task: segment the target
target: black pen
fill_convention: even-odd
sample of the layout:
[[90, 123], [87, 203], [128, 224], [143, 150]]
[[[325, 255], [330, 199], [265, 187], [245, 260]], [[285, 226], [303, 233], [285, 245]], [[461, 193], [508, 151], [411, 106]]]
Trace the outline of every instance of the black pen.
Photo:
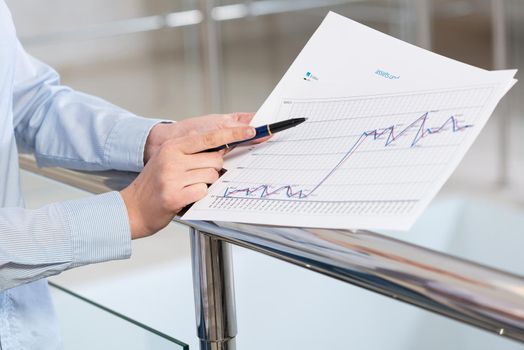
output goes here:
[[225, 149], [231, 148], [238, 145], [249, 142], [268, 136], [270, 136], [276, 133], [296, 126], [306, 121], [307, 118], [294, 118], [271, 124], [265, 125], [255, 128], [256, 132], [255, 136], [251, 138], [245, 140], [223, 145], [218, 147], [213, 148], [203, 151], [206, 152], [212, 152], [219, 151]]

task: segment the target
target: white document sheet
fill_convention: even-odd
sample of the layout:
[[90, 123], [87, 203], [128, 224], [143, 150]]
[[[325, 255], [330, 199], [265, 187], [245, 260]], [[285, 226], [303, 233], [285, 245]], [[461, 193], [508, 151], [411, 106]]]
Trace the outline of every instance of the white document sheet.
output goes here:
[[209, 189], [209, 195], [197, 203], [182, 217], [186, 220], [227, 221], [305, 227], [345, 228], [406, 230], [410, 228], [456, 167], [483, 127], [499, 101], [514, 83], [514, 71], [489, 72], [454, 61], [410, 45], [335, 14], [330, 13], [256, 115], [253, 125], [260, 125], [290, 118], [304, 117], [309, 118], [304, 124], [276, 135], [267, 143], [239, 150], [226, 164], [228, 172]]

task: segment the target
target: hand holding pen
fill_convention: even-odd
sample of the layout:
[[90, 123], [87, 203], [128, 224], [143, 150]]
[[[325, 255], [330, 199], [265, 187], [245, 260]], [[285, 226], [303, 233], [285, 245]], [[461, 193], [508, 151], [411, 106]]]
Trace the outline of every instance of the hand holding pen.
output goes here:
[[279, 132], [299, 125], [306, 121], [306, 118], [294, 118], [271, 124], [265, 125], [255, 128], [256, 133], [254, 137], [244, 140], [223, 145], [205, 150], [204, 152], [214, 152], [226, 149], [230, 149], [238, 145], [244, 144], [250, 142], [272, 135]]

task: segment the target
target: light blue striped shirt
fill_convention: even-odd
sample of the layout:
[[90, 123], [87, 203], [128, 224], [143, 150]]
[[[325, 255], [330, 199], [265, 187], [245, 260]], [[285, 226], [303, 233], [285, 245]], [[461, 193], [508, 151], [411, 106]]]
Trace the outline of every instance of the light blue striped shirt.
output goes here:
[[77, 266], [110, 260], [127, 258], [131, 254], [130, 231], [125, 204], [117, 191], [84, 199], [52, 204], [37, 210], [24, 209], [20, 189], [17, 147], [34, 153], [40, 166], [58, 166], [84, 170], [99, 170], [112, 169], [140, 171], [143, 166], [143, 148], [150, 129], [158, 120], [140, 118], [100, 99], [75, 91], [59, 84], [59, 77], [55, 71], [27, 54], [18, 42], [10, 14], [4, 2], [0, 0], [0, 346], [1, 350], [24, 349], [61, 349], [59, 334], [47, 288], [46, 277]]

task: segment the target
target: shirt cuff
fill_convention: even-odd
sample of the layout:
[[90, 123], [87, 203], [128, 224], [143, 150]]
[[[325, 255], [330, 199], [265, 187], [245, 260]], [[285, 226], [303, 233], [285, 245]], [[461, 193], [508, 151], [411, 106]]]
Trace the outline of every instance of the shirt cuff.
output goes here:
[[138, 172], [142, 170], [144, 166], [144, 151], [147, 138], [152, 128], [159, 123], [173, 122], [164, 120], [139, 117], [135, 116], [121, 119], [115, 124], [110, 133], [105, 147], [104, 154], [107, 165], [111, 168], [117, 170], [131, 171]]
[[129, 258], [131, 254], [131, 234], [127, 211], [124, 201], [118, 192], [110, 192], [105, 194], [93, 196], [83, 199], [62, 202], [57, 205], [63, 214], [65, 226], [71, 235], [72, 257], [72, 267], [112, 260]]

